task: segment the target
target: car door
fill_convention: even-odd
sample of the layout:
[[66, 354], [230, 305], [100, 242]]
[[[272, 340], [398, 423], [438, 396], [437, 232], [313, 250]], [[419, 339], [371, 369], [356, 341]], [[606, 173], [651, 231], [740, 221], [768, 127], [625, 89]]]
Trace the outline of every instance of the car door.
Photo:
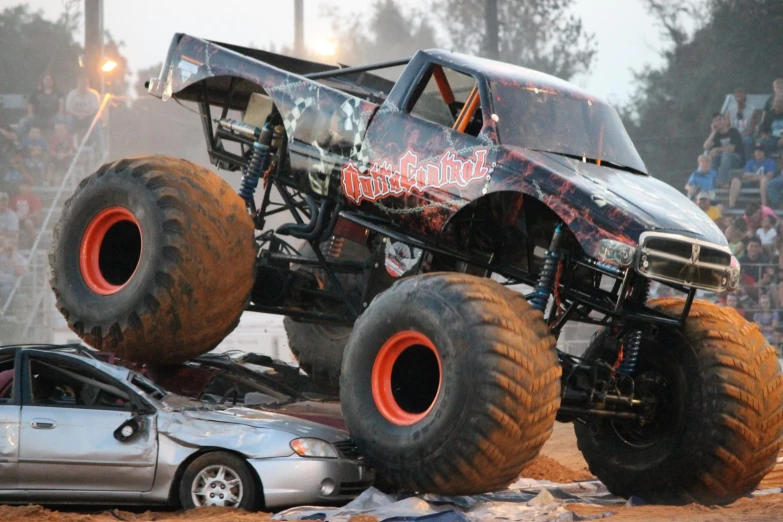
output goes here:
[[420, 71], [417, 77], [400, 80], [369, 126], [362, 147], [364, 163], [360, 165], [350, 164], [343, 168], [341, 181], [344, 196], [350, 203], [361, 205], [363, 210], [394, 217], [395, 222], [406, 222], [406, 228], [428, 234], [438, 233], [449, 217], [467, 202], [481, 195], [483, 187], [488, 185], [496, 153], [484, 123], [492, 117], [485, 113], [487, 90], [483, 79], [431, 60], [420, 53], [409, 66], [406, 74], [412, 76], [416, 68]]
[[15, 376], [18, 349], [0, 354], [0, 490], [18, 488], [19, 429], [21, 402], [19, 396], [20, 388], [18, 380]]
[[154, 480], [157, 456], [157, 440], [153, 415], [145, 418], [145, 427], [127, 441], [118, 441], [113, 434], [123, 423], [132, 417], [131, 390], [105, 373], [73, 356], [59, 354], [31, 353], [21, 362], [24, 369], [23, 398], [20, 423], [19, 484], [24, 489], [66, 489], [70, 490], [143, 492], [151, 489]]

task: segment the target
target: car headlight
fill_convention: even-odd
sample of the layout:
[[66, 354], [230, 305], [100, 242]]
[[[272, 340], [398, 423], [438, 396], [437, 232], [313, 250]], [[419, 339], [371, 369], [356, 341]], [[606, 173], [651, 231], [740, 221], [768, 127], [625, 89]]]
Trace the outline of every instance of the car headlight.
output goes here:
[[636, 247], [615, 240], [607, 239], [603, 239], [598, 244], [594, 257], [600, 260], [623, 267], [629, 267], [633, 261], [636, 250]]
[[313, 438], [300, 438], [292, 441], [290, 445], [294, 452], [301, 456], [306, 457], [333, 458], [338, 458], [339, 456], [336, 449], [330, 444], [322, 440]]

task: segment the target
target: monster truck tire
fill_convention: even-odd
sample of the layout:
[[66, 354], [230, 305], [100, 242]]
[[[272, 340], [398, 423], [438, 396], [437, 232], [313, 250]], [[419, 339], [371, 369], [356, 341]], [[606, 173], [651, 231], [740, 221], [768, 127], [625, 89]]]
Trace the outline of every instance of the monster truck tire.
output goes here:
[[60, 310], [71, 328], [88, 344], [137, 362], [177, 363], [209, 351], [234, 329], [249, 298], [253, 283], [255, 254], [252, 223], [241, 201], [228, 184], [209, 171], [189, 162], [162, 156], [147, 156], [127, 159], [107, 164], [81, 182], [73, 195], [66, 203], [55, 231], [50, 261], [52, 272], [51, 284]]
[[283, 322], [288, 338], [289, 346], [301, 369], [307, 373], [318, 391], [330, 394], [338, 394], [340, 371], [345, 347], [353, 330], [349, 327], [300, 322], [286, 317]]
[[[665, 402], [662, 416], [648, 424], [648, 431], [608, 420], [597, 420], [575, 425], [578, 446], [593, 473], [615, 494], [626, 497], [636, 495], [648, 502], [726, 504], [752, 491], [775, 463], [783, 434], [783, 381], [775, 349], [768, 344], [756, 325], [743, 319], [735, 310], [695, 300], [683, 331], [662, 328], [657, 337], [643, 342], [636, 376], [637, 380], [662, 383], [660, 396]], [[673, 316], [680, 315], [684, 302], [681, 298], [650, 300], [650, 307]], [[598, 336], [585, 355], [590, 359], [611, 357], [606, 334]]]
[[[344, 326], [302, 322], [286, 317], [283, 322], [288, 339], [289, 348], [301, 367], [311, 378], [314, 385], [318, 391], [335, 396], [339, 391], [339, 380], [345, 347], [350, 337], [352, 328]], [[363, 260], [370, 254], [366, 246], [349, 240], [345, 240], [339, 259], [356, 260]], [[360, 277], [355, 274], [338, 274], [337, 276], [344, 290], [349, 294], [358, 294], [357, 301], [360, 296]], [[316, 257], [309, 244], [305, 243], [299, 250], [305, 258], [312, 259]], [[329, 279], [317, 270], [319, 279], [323, 280], [325, 286], [329, 286]]]
[[454, 273], [436, 273], [403, 279], [376, 297], [356, 323], [345, 352], [340, 386], [342, 409], [347, 426], [359, 450], [387, 483], [399, 490], [459, 495], [499, 490], [515, 480], [523, 467], [535, 457], [551, 433], [560, 400], [560, 368], [554, 345], [540, 312], [532, 309], [522, 296], [489, 279]]

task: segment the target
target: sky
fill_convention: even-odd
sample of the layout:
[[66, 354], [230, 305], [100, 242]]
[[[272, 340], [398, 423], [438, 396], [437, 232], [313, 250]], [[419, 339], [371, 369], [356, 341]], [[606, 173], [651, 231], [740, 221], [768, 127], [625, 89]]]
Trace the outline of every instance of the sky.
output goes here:
[[[174, 32], [183, 32], [209, 39], [243, 45], [253, 44], [261, 49], [267, 47], [269, 42], [275, 42], [278, 48], [293, 43], [293, 0], [111, 0], [104, 0], [104, 25], [114, 38], [125, 43], [123, 51], [132, 70], [139, 70], [163, 61]], [[590, 74], [571, 80], [592, 93], [614, 104], [621, 104], [627, 101], [633, 89], [633, 71], [639, 71], [646, 65], [660, 65], [659, 52], [665, 45], [658, 28], [639, 0], [574, 0], [574, 12], [582, 18], [586, 30], [595, 34], [598, 52]], [[305, 0], [305, 45], [310, 46], [331, 38], [332, 23], [323, 13], [336, 9], [346, 14], [367, 12], [372, 2], [365, 0]], [[34, 10], [42, 10], [46, 18], [55, 20], [63, 9], [63, 0], [31, 0], [26, 3]], [[405, 6], [423, 8], [427, 1], [401, 0]], [[0, 0], [0, 9], [18, 5], [21, 0]]]

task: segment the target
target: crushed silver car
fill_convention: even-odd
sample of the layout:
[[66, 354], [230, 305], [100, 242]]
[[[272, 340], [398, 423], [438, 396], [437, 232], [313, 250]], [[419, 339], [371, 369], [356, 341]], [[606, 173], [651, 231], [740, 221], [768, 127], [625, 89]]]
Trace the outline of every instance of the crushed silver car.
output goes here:
[[179, 504], [185, 508], [216, 505], [253, 509], [269, 509], [302, 504], [347, 502], [371, 485], [375, 474], [365, 466], [345, 432], [281, 414], [241, 408], [226, 408], [170, 394], [136, 372], [91, 358], [88, 351], [69, 352], [58, 347], [35, 346], [0, 347], [0, 502]]

